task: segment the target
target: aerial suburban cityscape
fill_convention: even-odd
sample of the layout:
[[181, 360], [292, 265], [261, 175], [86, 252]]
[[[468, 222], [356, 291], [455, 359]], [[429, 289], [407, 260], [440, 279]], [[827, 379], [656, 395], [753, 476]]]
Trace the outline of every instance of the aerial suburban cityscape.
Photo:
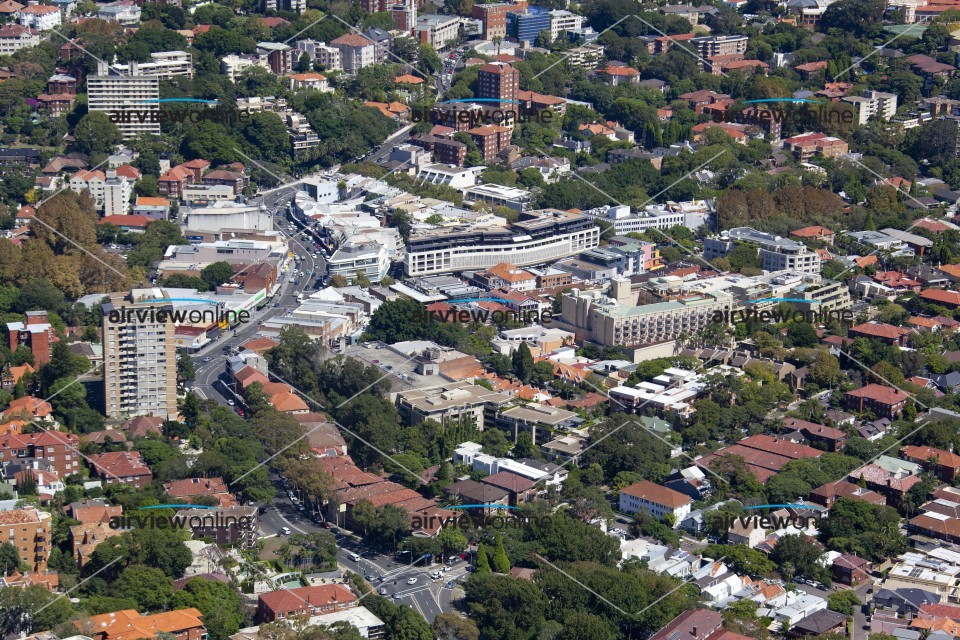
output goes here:
[[698, 5], [639, 0], [0, 0], [0, 328], [0, 559], [0, 640], [960, 640], [960, 0], [705, 0]]

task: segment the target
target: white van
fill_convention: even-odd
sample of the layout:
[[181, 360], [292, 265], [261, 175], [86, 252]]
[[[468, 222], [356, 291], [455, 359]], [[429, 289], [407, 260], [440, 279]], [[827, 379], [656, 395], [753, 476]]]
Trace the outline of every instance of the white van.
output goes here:
[[350, 553], [349, 556], [350, 560], [354, 562], [359, 562], [360, 558], [359, 554], [354, 553]]

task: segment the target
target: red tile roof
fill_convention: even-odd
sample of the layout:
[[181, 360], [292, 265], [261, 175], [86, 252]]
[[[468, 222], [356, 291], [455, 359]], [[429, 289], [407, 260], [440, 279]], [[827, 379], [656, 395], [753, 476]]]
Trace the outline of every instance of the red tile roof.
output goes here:
[[898, 389], [882, 385], [871, 383], [859, 389], [847, 392], [848, 396], [872, 400], [881, 404], [892, 406], [906, 400], [909, 396], [904, 392]]

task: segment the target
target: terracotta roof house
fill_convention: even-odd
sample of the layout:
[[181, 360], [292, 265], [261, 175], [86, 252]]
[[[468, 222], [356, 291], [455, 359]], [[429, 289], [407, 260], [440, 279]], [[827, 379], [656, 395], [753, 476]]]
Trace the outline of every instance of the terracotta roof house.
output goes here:
[[824, 445], [828, 451], [834, 452], [842, 448], [845, 443], [846, 435], [842, 430], [827, 426], [795, 418], [786, 418], [783, 423], [785, 428], [789, 430], [799, 431], [807, 440]]
[[834, 560], [832, 565], [833, 577], [834, 581], [843, 584], [850, 586], [856, 586], [869, 580], [870, 564], [868, 560], [852, 554], [844, 554]]
[[[952, 307], [960, 306], [960, 293], [954, 291], [950, 291], [939, 289], [927, 289], [920, 292], [920, 297], [927, 301]], [[943, 267], [940, 267], [941, 270], [946, 272]]]
[[243, 344], [243, 349], [245, 350], [252, 351], [260, 355], [279, 344], [277, 341], [263, 337], [255, 338]]
[[835, 232], [827, 228], [820, 226], [808, 226], [792, 231], [789, 235], [800, 238], [821, 240], [832, 245], [836, 236]]
[[83, 524], [102, 523], [106, 523], [113, 517], [117, 517], [121, 516], [123, 510], [122, 505], [108, 505], [103, 499], [94, 499], [81, 502], [70, 503], [66, 508], [66, 513], [70, 518]]
[[132, 440], [145, 437], [151, 434], [162, 435], [162, 426], [165, 419], [155, 416], [138, 416], [125, 421], [121, 428], [127, 432], [129, 438]]
[[193, 498], [200, 496], [207, 496], [217, 499], [219, 507], [237, 506], [237, 500], [229, 491], [223, 479], [219, 477], [211, 478], [188, 478], [163, 484], [164, 491], [173, 498], [191, 503]]
[[100, 640], [129, 640], [152, 639], [162, 634], [166, 637], [173, 637], [179, 640], [204, 640], [207, 636], [207, 631], [203, 624], [201, 612], [194, 608], [189, 608], [148, 615], [143, 615], [134, 610], [122, 610], [73, 621], [82, 634]]
[[51, 404], [39, 398], [31, 396], [24, 396], [20, 398], [12, 400], [0, 416], [7, 418], [12, 418], [19, 417], [25, 419], [31, 419], [31, 418], [44, 420], [52, 416], [53, 410]]
[[900, 448], [900, 457], [906, 460], [920, 464], [926, 467], [930, 466], [941, 480], [951, 483], [960, 473], [960, 455], [936, 448], [927, 446], [917, 446], [909, 445]]
[[908, 337], [911, 333], [910, 330], [880, 322], [872, 321], [851, 327], [848, 331], [848, 336], [855, 337], [862, 337], [878, 339], [890, 345], [901, 347], [906, 346]]
[[861, 414], [869, 411], [880, 417], [892, 419], [902, 413], [909, 395], [899, 389], [872, 383], [858, 389], [846, 393], [846, 404], [848, 409], [853, 410]]
[[765, 434], [757, 434], [743, 439], [735, 444], [698, 459], [695, 465], [708, 470], [715, 461], [729, 455], [742, 457], [750, 470], [761, 483], [765, 483], [785, 465], [792, 460], [821, 457], [823, 452], [808, 446]]
[[831, 508], [837, 499], [841, 497], [865, 501], [875, 505], [882, 506], [886, 504], [885, 497], [877, 492], [861, 487], [856, 484], [845, 479], [841, 479], [824, 485], [813, 490], [810, 495], [810, 501], [826, 508]]
[[152, 471], [147, 467], [138, 451], [120, 451], [89, 455], [87, 459], [92, 467], [91, 471], [101, 478], [106, 484], [123, 483], [131, 484], [137, 488], [141, 488], [152, 481]]
[[530, 479], [508, 471], [502, 471], [495, 474], [482, 478], [480, 482], [508, 491], [510, 495], [510, 505], [515, 506], [523, 502], [527, 502], [533, 499], [536, 495], [536, 482]]
[[287, 620], [298, 617], [310, 617], [357, 607], [357, 598], [349, 588], [340, 584], [333, 584], [280, 590], [259, 594], [256, 620], [262, 624], [280, 620]]
[[715, 632], [722, 630], [723, 618], [721, 613], [706, 609], [693, 609], [684, 612], [675, 618], [651, 637], [648, 640], [706, 640]]

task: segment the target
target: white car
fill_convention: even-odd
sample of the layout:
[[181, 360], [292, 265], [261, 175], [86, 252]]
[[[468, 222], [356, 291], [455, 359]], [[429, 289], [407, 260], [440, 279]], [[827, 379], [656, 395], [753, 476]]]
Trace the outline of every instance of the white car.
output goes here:
[[291, 534], [291, 532], [290, 528], [286, 527], [282, 527], [280, 530], [280, 535], [282, 535], [286, 536]]
[[417, 577], [411, 577], [405, 582], [409, 585], [413, 585], [417, 583]]

